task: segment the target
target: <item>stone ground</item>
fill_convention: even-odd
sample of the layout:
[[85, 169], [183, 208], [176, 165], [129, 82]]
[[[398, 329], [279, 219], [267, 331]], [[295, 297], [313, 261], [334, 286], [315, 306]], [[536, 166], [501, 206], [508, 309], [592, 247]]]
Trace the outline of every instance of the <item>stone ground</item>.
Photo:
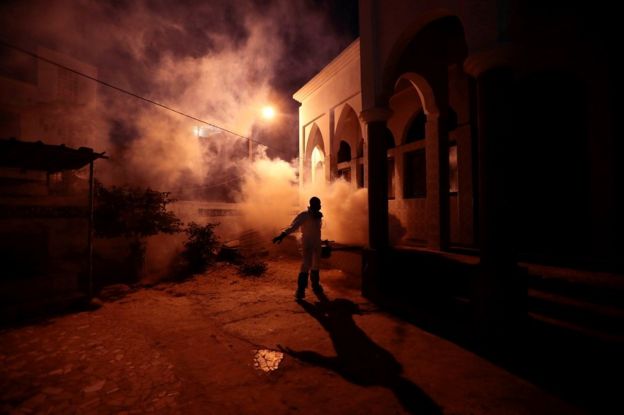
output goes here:
[[173, 414], [436, 414], [574, 414], [582, 412], [458, 346], [382, 312], [359, 295], [356, 281], [337, 270], [323, 270], [322, 276], [327, 298], [320, 301], [310, 291], [305, 302], [297, 303], [293, 297], [298, 261], [283, 257], [269, 262], [269, 269], [263, 277], [241, 277], [232, 266], [220, 264], [203, 275], [178, 283], [167, 283], [135, 289], [117, 297], [111, 296], [100, 309], [59, 316], [41, 322], [0, 331], [0, 414], [123, 414], [146, 413]]

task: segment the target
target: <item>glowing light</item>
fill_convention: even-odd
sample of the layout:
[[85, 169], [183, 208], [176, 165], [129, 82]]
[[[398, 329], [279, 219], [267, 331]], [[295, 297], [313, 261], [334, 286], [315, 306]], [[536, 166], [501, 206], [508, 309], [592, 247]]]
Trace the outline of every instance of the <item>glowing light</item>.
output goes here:
[[275, 116], [275, 111], [273, 107], [269, 106], [266, 106], [262, 108], [262, 117], [268, 120], [273, 119]]
[[317, 146], [315, 146], [311, 154], [312, 180], [313, 183], [324, 183], [324, 168], [325, 156], [323, 151]]

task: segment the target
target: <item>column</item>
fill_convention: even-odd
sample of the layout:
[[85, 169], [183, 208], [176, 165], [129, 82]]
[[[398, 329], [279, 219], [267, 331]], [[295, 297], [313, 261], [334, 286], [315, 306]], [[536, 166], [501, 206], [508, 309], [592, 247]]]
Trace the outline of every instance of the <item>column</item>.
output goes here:
[[365, 121], [368, 140], [368, 199], [369, 241], [368, 246], [364, 253], [363, 260], [362, 291], [364, 295], [370, 298], [375, 296], [378, 291], [386, 261], [386, 255], [389, 247], [388, 226], [388, 201], [387, 196], [388, 192], [387, 179], [387, 141], [391, 133], [388, 129], [386, 123], [391, 114], [390, 110], [383, 108], [372, 108], [362, 112], [361, 117]]
[[429, 248], [436, 250], [444, 250], [448, 248], [449, 242], [449, 216], [448, 175], [448, 132], [445, 124], [446, 114], [446, 103], [442, 103], [440, 114], [432, 113], [427, 115], [425, 148], [426, 154], [426, 171], [427, 193], [426, 205], [427, 229], [427, 244]]
[[483, 346], [498, 346], [503, 339], [509, 340], [520, 334], [520, 323], [526, 314], [526, 276], [521, 275], [517, 267], [513, 248], [511, 192], [513, 192], [509, 160], [513, 136], [512, 132], [513, 72], [505, 53], [490, 53], [469, 58], [466, 64], [467, 72], [476, 78], [478, 145], [478, 184], [480, 269], [474, 285], [473, 298], [473, 313], [474, 333]]
[[425, 209], [427, 226], [426, 231], [427, 244], [430, 249], [439, 250], [442, 248], [442, 231], [441, 226], [443, 219], [441, 210], [443, 193], [441, 188], [441, 168], [442, 164], [440, 143], [439, 136], [440, 131], [439, 118], [439, 114], [427, 114], [425, 147], [426, 157], [426, 192], [427, 190]]
[[391, 133], [388, 129], [386, 123], [391, 111], [386, 109], [375, 108], [363, 111], [362, 116], [366, 123], [368, 142], [368, 195], [369, 217], [369, 247], [373, 249], [384, 250], [388, 248], [388, 203], [387, 196], [388, 192], [387, 179], [387, 138]]

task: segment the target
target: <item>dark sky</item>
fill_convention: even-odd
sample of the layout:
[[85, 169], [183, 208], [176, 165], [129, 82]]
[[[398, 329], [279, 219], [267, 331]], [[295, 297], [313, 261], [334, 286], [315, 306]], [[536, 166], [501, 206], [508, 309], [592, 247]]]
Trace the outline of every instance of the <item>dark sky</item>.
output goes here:
[[[310, 3], [326, 17], [329, 25], [336, 35], [337, 42], [335, 46], [335, 56], [359, 35], [358, 14], [358, 0], [314, 0]], [[302, 67], [299, 71], [290, 71], [285, 68], [279, 75], [277, 80], [281, 88], [285, 91], [295, 91], [300, 87], [323, 67], [327, 62], [318, 61], [313, 64], [306, 67]], [[305, 61], [310, 49], [315, 47], [309, 44], [309, 38], [304, 32], [320, 30], [314, 26], [309, 28], [302, 28], [303, 30], [297, 34], [298, 36], [289, 40], [289, 60], [300, 60]], [[304, 26], [306, 22], [302, 22]]]

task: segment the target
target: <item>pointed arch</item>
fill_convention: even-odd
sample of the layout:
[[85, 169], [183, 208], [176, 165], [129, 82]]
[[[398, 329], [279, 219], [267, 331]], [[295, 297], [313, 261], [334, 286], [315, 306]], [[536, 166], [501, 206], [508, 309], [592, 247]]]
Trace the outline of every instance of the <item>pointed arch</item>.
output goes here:
[[319, 127], [315, 122], [311, 127], [306, 144], [304, 166], [304, 181], [314, 181], [318, 180], [318, 177], [324, 177], [325, 163], [325, 146], [323, 137]]
[[332, 146], [333, 153], [337, 153], [339, 150], [341, 141], [346, 142], [349, 146], [351, 151], [350, 158], [356, 158], [358, 145], [362, 135], [359, 118], [353, 108], [348, 104], [344, 104], [337, 122], [334, 137], [336, 138]]
[[424, 111], [427, 116], [433, 115], [438, 117], [439, 112], [434, 93], [432, 88], [428, 81], [421, 75], [413, 72], [408, 72], [399, 76], [399, 77], [395, 84], [395, 89], [400, 89], [403, 84], [407, 83], [416, 89]]
[[306, 162], [310, 160], [312, 153], [315, 147], [319, 147], [321, 151], [325, 154], [325, 149], [324, 140], [320, 129], [316, 123], [314, 123], [311, 128], [308, 137], [306, 141], [305, 158]]
[[351, 147], [347, 141], [343, 140], [340, 141], [339, 149], [337, 155], [337, 163], [346, 162], [347, 162], [351, 161], [352, 157], [352, 151]]

